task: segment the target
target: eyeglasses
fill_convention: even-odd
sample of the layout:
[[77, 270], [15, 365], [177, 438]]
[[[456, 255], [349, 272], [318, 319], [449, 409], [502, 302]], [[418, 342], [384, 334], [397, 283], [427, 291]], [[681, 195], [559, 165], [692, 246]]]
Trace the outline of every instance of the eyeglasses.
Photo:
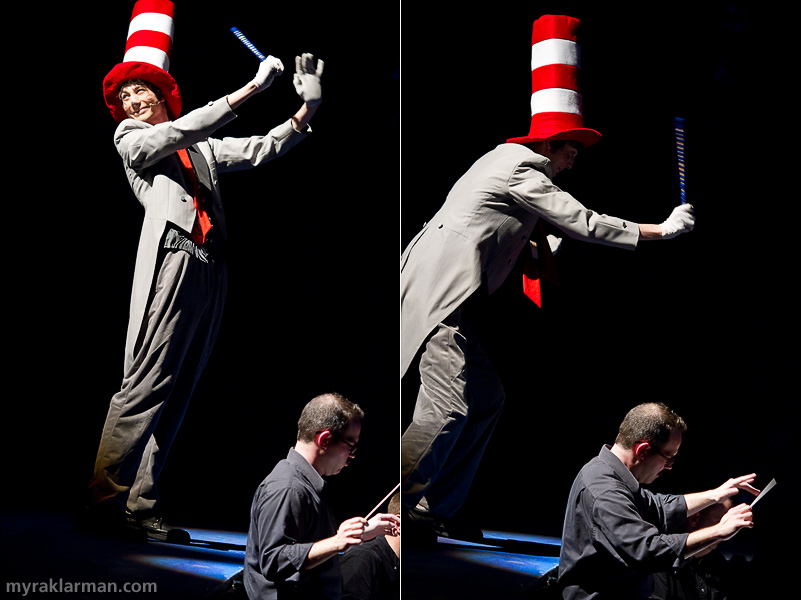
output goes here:
[[353, 456], [356, 452], [358, 447], [358, 442], [351, 442], [341, 437], [337, 437], [337, 439], [348, 447], [349, 451], [349, 455]]
[[675, 461], [675, 456], [671, 457], [666, 455], [654, 446], [652, 445], [649, 447], [665, 461], [665, 469], [671, 469]]

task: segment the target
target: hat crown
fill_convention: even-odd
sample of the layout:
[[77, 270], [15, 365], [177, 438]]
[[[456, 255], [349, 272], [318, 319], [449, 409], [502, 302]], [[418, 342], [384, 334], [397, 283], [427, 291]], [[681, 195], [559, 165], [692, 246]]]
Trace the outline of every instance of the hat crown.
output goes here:
[[174, 4], [169, 0], [139, 0], [134, 7], [129, 26], [123, 63], [135, 61], [150, 63], [166, 71], [169, 69], [174, 31]]
[[119, 86], [128, 80], [143, 79], [159, 88], [164, 95], [168, 111], [172, 118], [179, 117], [182, 107], [182, 102], [179, 87], [169, 72], [174, 30], [174, 3], [170, 0], [137, 0], [133, 8], [129, 25], [123, 61], [115, 66], [104, 79], [103, 85], [106, 104], [115, 120], [120, 121], [126, 117], [118, 98]]
[[572, 139], [582, 142], [585, 146], [593, 144], [600, 138], [600, 133], [583, 127], [583, 100], [579, 84], [581, 61], [581, 50], [577, 37], [580, 21], [573, 17], [558, 15], [544, 15], [533, 23], [531, 43], [531, 75], [532, 91], [530, 99], [531, 121], [528, 137], [511, 138], [507, 141], [523, 143], [553, 139]]

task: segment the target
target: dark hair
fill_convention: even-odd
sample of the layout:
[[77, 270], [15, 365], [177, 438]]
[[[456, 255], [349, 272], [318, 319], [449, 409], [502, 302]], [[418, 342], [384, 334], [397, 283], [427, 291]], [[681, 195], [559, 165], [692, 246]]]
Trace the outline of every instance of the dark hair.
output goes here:
[[581, 141], [566, 139], [555, 139], [553, 140], [549, 140], [551, 146], [554, 150], [558, 150], [568, 144], [566, 143], [571, 143], [579, 150], [584, 150], [584, 145]]
[[164, 95], [160, 88], [150, 82], [146, 80], [140, 79], [133, 79], [123, 82], [119, 87], [118, 94], [118, 98], [120, 97], [122, 92], [123, 88], [133, 85], [141, 85], [147, 88], [153, 92], [159, 100], [164, 99]]
[[356, 419], [361, 420], [364, 416], [362, 409], [356, 404], [350, 401], [340, 394], [333, 392], [319, 395], [308, 402], [303, 409], [298, 422], [298, 431], [297, 440], [311, 443], [317, 433], [328, 430], [335, 435], [342, 434], [348, 427], [351, 420]]
[[638, 441], [646, 441], [659, 447], [668, 441], [672, 430], [676, 429], [682, 433], [686, 431], [687, 427], [683, 419], [663, 403], [653, 402], [637, 405], [629, 411], [620, 425], [619, 430], [615, 443], [626, 449], [631, 449]]
[[569, 143], [571, 143], [581, 152], [584, 148], [584, 144], [578, 140], [564, 139], [551, 139], [545, 140], [534, 142], [521, 143], [531, 150], [537, 153], [539, 144], [550, 144], [552, 151], [558, 151]]

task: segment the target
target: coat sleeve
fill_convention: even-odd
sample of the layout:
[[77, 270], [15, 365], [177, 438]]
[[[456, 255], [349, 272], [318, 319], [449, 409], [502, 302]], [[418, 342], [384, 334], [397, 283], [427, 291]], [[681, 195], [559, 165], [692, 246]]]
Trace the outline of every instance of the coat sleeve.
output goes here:
[[555, 186], [545, 174], [523, 161], [513, 171], [508, 182], [509, 192], [514, 201], [529, 211], [537, 214], [572, 238], [594, 243], [630, 249], [635, 249], [639, 238], [639, 229], [637, 223], [598, 213], [585, 207], [568, 193]]
[[240, 138], [228, 137], [220, 139], [211, 138], [209, 141], [219, 172], [235, 171], [253, 167], [282, 156], [309, 134], [296, 131], [289, 120], [272, 129], [265, 135]]
[[175, 120], [154, 125], [131, 119], [122, 120], [115, 133], [115, 143], [125, 165], [134, 170], [139, 170], [147, 167], [182, 148], [186, 148], [207, 138], [215, 130], [237, 117], [224, 97], [205, 106], [192, 111]]

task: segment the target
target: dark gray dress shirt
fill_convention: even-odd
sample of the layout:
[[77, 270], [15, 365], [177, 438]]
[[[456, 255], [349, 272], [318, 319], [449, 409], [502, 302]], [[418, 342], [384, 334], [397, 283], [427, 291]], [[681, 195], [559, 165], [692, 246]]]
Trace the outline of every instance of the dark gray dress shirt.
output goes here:
[[290, 449], [287, 458], [279, 462], [257, 489], [251, 508], [251, 521], [248, 536], [243, 577], [249, 599], [305, 599], [324, 600], [341, 598], [341, 579], [339, 555], [312, 569], [300, 570], [314, 542], [336, 535], [337, 525], [325, 497], [325, 482], [316, 470], [294, 449]]
[[613, 454], [608, 446], [604, 446], [599, 455], [584, 466], [577, 476], [571, 489], [565, 517], [559, 567], [559, 582], [564, 600], [591, 599], [638, 600], [647, 598], [653, 586], [653, 573], [668, 570], [679, 561], [686, 542], [687, 533], [679, 533], [687, 530], [686, 504], [683, 496], [656, 494], [641, 487], [627, 467]]

